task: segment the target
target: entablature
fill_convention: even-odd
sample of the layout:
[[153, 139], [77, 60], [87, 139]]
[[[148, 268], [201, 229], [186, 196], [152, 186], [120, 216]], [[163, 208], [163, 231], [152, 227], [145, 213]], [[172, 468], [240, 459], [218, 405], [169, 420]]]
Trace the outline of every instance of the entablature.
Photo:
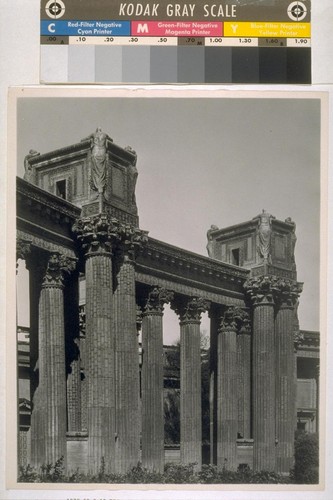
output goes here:
[[43, 214], [45, 217], [52, 218], [60, 223], [73, 224], [76, 218], [80, 216], [81, 212], [80, 208], [65, 200], [54, 195], [19, 177], [17, 177], [17, 197], [18, 211], [17, 215], [22, 217], [25, 214], [19, 213], [20, 203], [29, 207], [31, 211], [36, 211], [40, 212], [43, 208]]
[[142, 253], [138, 255], [136, 263], [136, 281], [144, 285], [157, 286], [162, 286], [181, 295], [202, 297], [214, 303], [226, 305], [244, 305], [244, 295], [243, 284], [249, 275], [249, 271], [232, 265], [223, 263], [165, 243], [148, 237], [148, 244]]
[[20, 178], [17, 178], [17, 238], [30, 242], [32, 246], [51, 252], [60, 252], [71, 257], [75, 257], [75, 245], [72, 233], [72, 225], [81, 212], [81, 209], [62, 199]]

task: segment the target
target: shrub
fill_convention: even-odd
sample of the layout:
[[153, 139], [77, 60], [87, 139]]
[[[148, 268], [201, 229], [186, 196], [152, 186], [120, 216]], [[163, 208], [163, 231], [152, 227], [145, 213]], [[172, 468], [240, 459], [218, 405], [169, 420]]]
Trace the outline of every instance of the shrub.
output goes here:
[[220, 470], [214, 465], [203, 465], [201, 471], [196, 472], [195, 469], [196, 464], [183, 465], [171, 463], [167, 463], [163, 474], [158, 472], [150, 471], [144, 467], [139, 463], [125, 474], [112, 474], [106, 473], [104, 460], [102, 460], [100, 469], [97, 474], [93, 475], [84, 474], [77, 471], [70, 475], [66, 476], [63, 469], [63, 458], [53, 466], [49, 464], [41, 468], [41, 474], [30, 466], [20, 469], [19, 481], [32, 482], [99, 483], [104, 483], [147, 484], [151, 483], [164, 484], [192, 484], [196, 483], [207, 484], [284, 484], [290, 482], [289, 477], [285, 477], [270, 471], [265, 471], [255, 472], [247, 468], [235, 471], [231, 471], [224, 468]]
[[215, 465], [208, 465], [204, 465], [203, 464], [202, 469], [198, 474], [198, 480], [200, 483], [207, 484], [216, 484], [220, 482], [220, 475], [219, 471]]
[[20, 466], [19, 469], [19, 474], [18, 481], [21, 482], [25, 482], [29, 483], [38, 482], [38, 474], [36, 470], [29, 464], [26, 466]]
[[66, 482], [66, 477], [65, 473], [64, 460], [63, 456], [56, 461], [54, 465], [50, 464], [43, 465], [41, 468], [40, 482]]
[[319, 481], [319, 443], [317, 434], [310, 434], [303, 431], [303, 432], [296, 433], [295, 442], [295, 465], [291, 473], [292, 480], [297, 484], [317, 484]]
[[176, 484], [180, 484], [193, 483], [198, 482], [197, 477], [194, 472], [194, 468], [196, 464], [194, 463], [187, 465], [176, 464], [170, 463], [165, 464], [164, 476], [164, 480], [163, 482], [167, 483]]

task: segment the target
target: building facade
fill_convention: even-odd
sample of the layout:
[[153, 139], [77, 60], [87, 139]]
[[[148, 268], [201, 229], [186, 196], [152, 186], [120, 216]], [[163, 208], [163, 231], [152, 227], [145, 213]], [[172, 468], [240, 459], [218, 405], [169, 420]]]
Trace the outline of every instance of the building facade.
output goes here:
[[[121, 148], [99, 128], [90, 136], [74, 145], [44, 155], [31, 150], [25, 161], [25, 178], [17, 180], [17, 258], [24, 259], [29, 272], [30, 294], [29, 353], [18, 357], [25, 360], [24, 377], [29, 383], [30, 398], [20, 397], [20, 419], [24, 412], [31, 418], [28, 426], [20, 426], [19, 457], [37, 467], [63, 458], [68, 471], [78, 469], [96, 474], [103, 463], [107, 472], [126, 472], [140, 460], [147, 469], [162, 471], [165, 463], [163, 396], [165, 381], [163, 357], [163, 308], [169, 303], [180, 321], [180, 461], [185, 464], [196, 462], [199, 470], [202, 464], [200, 323], [202, 313], [208, 311], [210, 319], [210, 462], [233, 470], [246, 462], [255, 469], [288, 473], [293, 463], [295, 429], [299, 426], [314, 432], [318, 425], [318, 335], [299, 331], [296, 306], [303, 287], [297, 278], [294, 250], [296, 241], [295, 224], [291, 219], [280, 221], [264, 211], [248, 222], [224, 229], [212, 226], [207, 234], [208, 258], [151, 238], [140, 228], [135, 193], [137, 174], [137, 154], [129, 147]], [[139, 327], [142, 332], [142, 345], [139, 351], [137, 334]], [[299, 415], [296, 410], [296, 394], [302, 404]], [[302, 377], [297, 383], [298, 370]]]

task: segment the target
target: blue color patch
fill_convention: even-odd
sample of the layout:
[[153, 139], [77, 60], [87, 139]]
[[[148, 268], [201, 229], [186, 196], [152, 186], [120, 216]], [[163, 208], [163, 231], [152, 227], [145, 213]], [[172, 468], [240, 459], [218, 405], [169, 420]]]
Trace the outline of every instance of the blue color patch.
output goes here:
[[52, 36], [50, 35], [87, 36], [125, 36], [130, 35], [130, 21], [118, 21], [120, 20], [112, 21], [86, 21], [70, 20], [66, 21], [48, 20], [41, 20], [41, 35], [45, 35]]

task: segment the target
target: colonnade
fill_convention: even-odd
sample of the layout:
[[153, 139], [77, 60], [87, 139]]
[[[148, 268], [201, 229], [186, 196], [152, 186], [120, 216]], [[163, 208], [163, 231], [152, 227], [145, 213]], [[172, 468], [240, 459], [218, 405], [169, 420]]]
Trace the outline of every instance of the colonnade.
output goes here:
[[[73, 228], [84, 264], [86, 285], [85, 328], [85, 373], [86, 395], [80, 391], [80, 367], [76, 348], [66, 348], [65, 339], [70, 336], [72, 346], [80, 343], [76, 260], [54, 251], [44, 259], [29, 258], [31, 297], [31, 363], [36, 376], [32, 378], [32, 465], [55, 463], [61, 456], [66, 460], [66, 431], [79, 432], [83, 424], [79, 409], [81, 397], [87, 399], [88, 471], [96, 474], [103, 463], [106, 472], [126, 472], [140, 460], [140, 417], [142, 422], [142, 464], [150, 470], [163, 471], [164, 461], [163, 372], [163, 306], [169, 302], [179, 318], [181, 359], [180, 375], [181, 379], [181, 463], [195, 463], [201, 468], [201, 369], [200, 324], [201, 314], [209, 309], [211, 317], [211, 447], [219, 468], [237, 469], [237, 437], [253, 438], [253, 466], [255, 470], [273, 470], [287, 473], [292, 465], [295, 418], [295, 387], [293, 336], [293, 309], [301, 288], [296, 282], [272, 276], [250, 277], [244, 285], [245, 298], [250, 308], [211, 305], [204, 297], [185, 297], [159, 286], [148, 286], [146, 296], [142, 298], [142, 416], [139, 415], [139, 366], [136, 321], [135, 260], [147, 241], [147, 233], [103, 214], [77, 220]], [[66, 277], [71, 273], [71, 285], [66, 284]], [[66, 301], [69, 296], [74, 303], [70, 308]], [[64, 311], [73, 318], [66, 321]], [[66, 355], [69, 351], [71, 355], [66, 366]]]

